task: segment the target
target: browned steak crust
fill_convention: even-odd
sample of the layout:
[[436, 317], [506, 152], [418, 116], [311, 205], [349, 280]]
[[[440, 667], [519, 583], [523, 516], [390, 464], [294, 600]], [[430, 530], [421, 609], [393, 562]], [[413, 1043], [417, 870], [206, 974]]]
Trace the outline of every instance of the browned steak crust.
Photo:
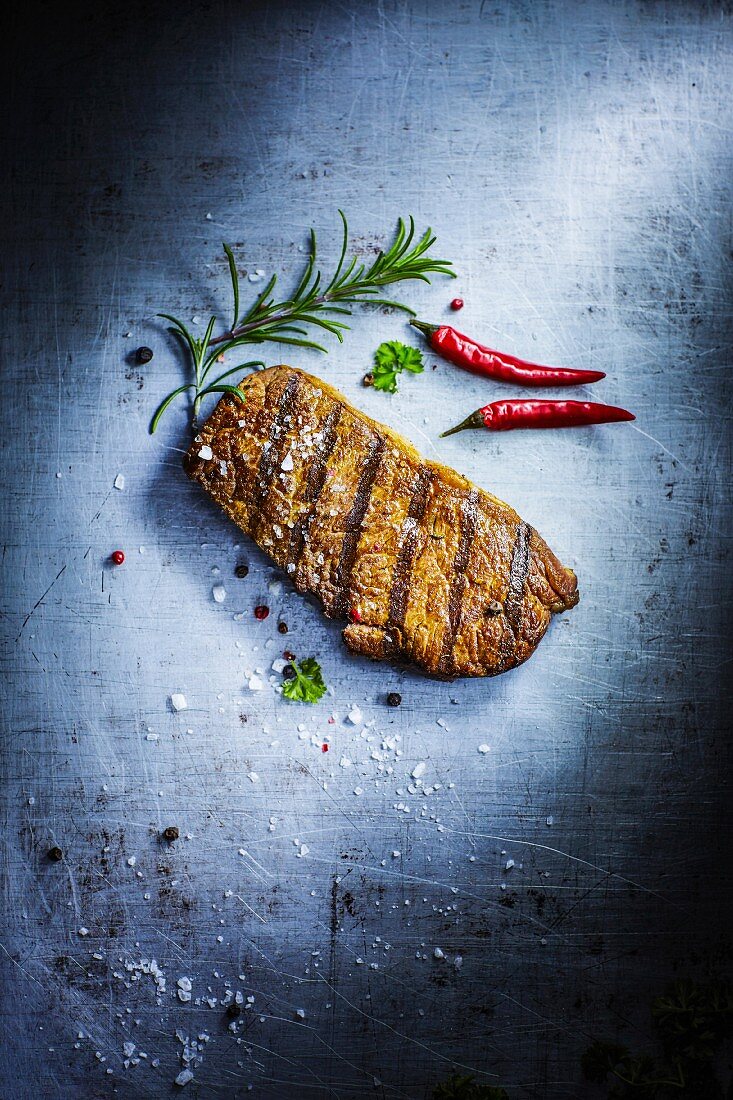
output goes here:
[[342, 635], [350, 649], [373, 658], [407, 659], [438, 678], [493, 675], [515, 666], [531, 656], [554, 613], [573, 607], [578, 600], [575, 574], [562, 566], [539, 535], [508, 506], [445, 466], [424, 460], [406, 439], [356, 410], [333, 387], [299, 370], [279, 365], [248, 377], [241, 385], [247, 393], [246, 404], [225, 396], [200, 432], [183, 462], [190, 477], [200, 482], [226, 512], [288, 575], [299, 591], [317, 594], [327, 616], [350, 620]]

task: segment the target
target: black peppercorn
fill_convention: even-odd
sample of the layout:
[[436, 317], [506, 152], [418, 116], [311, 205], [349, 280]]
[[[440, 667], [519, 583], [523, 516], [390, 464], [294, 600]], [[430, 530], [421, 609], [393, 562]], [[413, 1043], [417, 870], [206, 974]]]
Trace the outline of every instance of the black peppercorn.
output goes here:
[[239, 563], [235, 568], [235, 573], [236, 577], [240, 579], [244, 579], [248, 575], [249, 569], [248, 565], [245, 563]]
[[368, 373], [363, 376], [362, 383], [364, 387], [370, 387], [374, 385], [374, 378], [372, 373]]
[[62, 860], [63, 856], [62, 850], [57, 846], [52, 846], [48, 852], [48, 858], [55, 862]]
[[169, 826], [164, 829], [162, 836], [169, 843], [176, 841], [179, 837], [179, 829], [175, 826]]
[[140, 364], [145, 364], [151, 361], [154, 353], [148, 346], [143, 346], [137, 349], [136, 356], [137, 362]]
[[283, 658], [287, 661], [291, 661], [295, 660], [295, 654], [289, 650], [283, 650]]
[[226, 1011], [227, 1016], [232, 1019], [236, 1019], [241, 1015], [242, 1009], [240, 1005], [236, 1002], [232, 1002], [227, 1006]]
[[287, 623], [280, 621], [277, 628], [279, 633], [283, 634], [283, 635], [288, 633], [288, 628]]
[[387, 696], [387, 704], [392, 707], [397, 707], [401, 705], [402, 699], [401, 695], [396, 692], [390, 692]]
[[282, 672], [283, 678], [287, 680], [291, 680], [295, 678], [296, 672], [292, 664], [288, 664], [284, 666]]

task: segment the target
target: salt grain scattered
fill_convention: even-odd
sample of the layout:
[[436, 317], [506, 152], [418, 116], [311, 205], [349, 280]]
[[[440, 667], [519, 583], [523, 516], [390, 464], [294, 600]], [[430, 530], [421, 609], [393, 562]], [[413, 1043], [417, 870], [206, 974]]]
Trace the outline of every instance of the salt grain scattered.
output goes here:
[[478, 752], [481, 754], [487, 754], [490, 750], [490, 746], [484, 743], [478, 746]]
[[170, 697], [170, 701], [173, 708], [176, 712], [187, 709], [187, 702], [185, 696], [181, 693], [173, 693]]
[[124, 490], [125, 486], [125, 478], [123, 474], [119, 473], [116, 477], [113, 484], [115, 489], [120, 490]]
[[213, 452], [210, 446], [204, 444], [200, 449], [197, 456], [204, 460], [211, 460], [213, 457]]
[[213, 585], [212, 592], [212, 596], [215, 602], [219, 603], [223, 603], [226, 597], [226, 590], [222, 584]]

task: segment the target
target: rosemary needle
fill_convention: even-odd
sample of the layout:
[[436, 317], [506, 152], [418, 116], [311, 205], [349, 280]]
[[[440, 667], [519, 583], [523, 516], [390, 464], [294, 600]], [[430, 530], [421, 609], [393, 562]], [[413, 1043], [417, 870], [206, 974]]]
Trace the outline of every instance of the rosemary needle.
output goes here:
[[224, 243], [233, 292], [232, 324], [226, 332], [214, 337], [215, 315], [210, 318], [203, 339], [196, 338], [181, 320], [169, 314], [158, 315], [171, 322], [171, 331], [180, 339], [190, 359], [193, 379], [167, 395], [155, 411], [150, 426], [150, 433], [155, 431], [163, 414], [178, 396], [193, 390], [193, 417], [195, 422], [203, 397], [211, 393], [229, 393], [244, 401], [245, 395], [239, 387], [224, 382], [225, 378], [249, 368], [265, 365], [259, 360], [242, 363], [209, 380], [214, 364], [230, 351], [242, 345], [273, 342], [326, 351], [325, 347], [311, 338], [313, 327], [326, 331], [342, 342], [344, 333], [350, 327], [341, 317], [352, 315], [352, 306], [362, 303], [392, 307], [414, 316], [414, 311], [401, 302], [381, 297], [382, 289], [394, 283], [412, 280], [430, 282], [429, 275], [440, 274], [455, 277], [450, 261], [432, 258], [428, 253], [436, 239], [430, 228], [416, 240], [414, 219], [399, 219], [394, 240], [388, 249], [379, 253], [369, 266], [354, 256], [347, 261], [348, 225], [344, 213], [339, 211], [343, 227], [342, 245], [335, 273], [326, 285], [316, 265], [317, 252], [315, 231], [310, 230], [310, 255], [298, 286], [289, 298], [279, 301], [273, 296], [278, 276], [273, 275], [246, 313], [240, 315], [240, 288], [235, 259], [230, 247]]

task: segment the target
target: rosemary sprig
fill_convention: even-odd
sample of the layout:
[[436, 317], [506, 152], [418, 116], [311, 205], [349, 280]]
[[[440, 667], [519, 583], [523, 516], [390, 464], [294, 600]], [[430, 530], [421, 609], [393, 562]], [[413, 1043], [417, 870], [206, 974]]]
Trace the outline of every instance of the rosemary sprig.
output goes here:
[[300, 282], [291, 297], [278, 302], [273, 295], [278, 276], [272, 276], [246, 313], [240, 315], [240, 288], [235, 259], [230, 247], [224, 243], [233, 292], [233, 321], [228, 331], [213, 337], [216, 316], [211, 316], [203, 339], [195, 338], [181, 320], [168, 314], [159, 315], [172, 323], [170, 330], [180, 339], [191, 360], [193, 380], [172, 391], [159, 405], [151, 421], [150, 431], [154, 433], [164, 412], [179, 395], [193, 389], [193, 417], [195, 422], [203, 397], [214, 392], [231, 393], [243, 401], [246, 397], [239, 387], [222, 383], [223, 379], [248, 367], [265, 366], [261, 361], [250, 361], [229, 369], [209, 382], [209, 377], [215, 363], [231, 350], [242, 345], [273, 342], [311, 348], [325, 353], [328, 349], [310, 338], [309, 326], [323, 329], [343, 342], [343, 333], [350, 327], [339, 317], [351, 315], [353, 306], [362, 303], [392, 307], [415, 316], [415, 312], [403, 303], [378, 296], [382, 288], [398, 282], [416, 280], [430, 283], [431, 273], [456, 277], [449, 261], [431, 258], [428, 254], [436, 239], [430, 228], [416, 240], [414, 218], [399, 219], [395, 239], [386, 251], [381, 251], [369, 266], [354, 256], [347, 262], [348, 226], [345, 215], [339, 210], [343, 228], [342, 245], [336, 270], [330, 281], [324, 285], [321, 272], [316, 267], [317, 252], [315, 231], [310, 230], [310, 255]]

